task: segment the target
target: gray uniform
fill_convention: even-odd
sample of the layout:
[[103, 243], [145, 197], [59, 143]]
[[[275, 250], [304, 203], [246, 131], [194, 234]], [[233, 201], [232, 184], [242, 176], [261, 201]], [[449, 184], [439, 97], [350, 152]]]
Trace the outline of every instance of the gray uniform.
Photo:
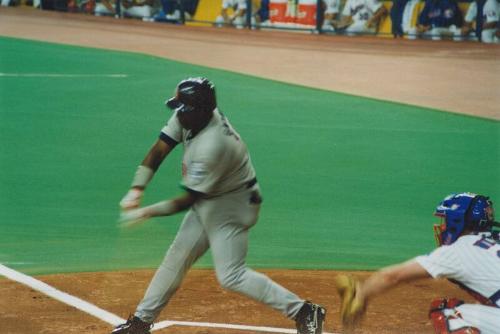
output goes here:
[[188, 211], [174, 241], [167, 252], [135, 314], [144, 321], [153, 322], [181, 284], [183, 278], [192, 264], [210, 248], [212, 253], [217, 278], [222, 287], [241, 293], [270, 306], [291, 318], [295, 316], [304, 303], [300, 298], [267, 277], [248, 268], [245, 262], [248, 246], [248, 230], [256, 224], [260, 207], [260, 190], [255, 177], [255, 173], [245, 144], [223, 115], [216, 109], [208, 125], [195, 136], [182, 128], [175, 114], [162, 130], [160, 137], [170, 145], [182, 142], [184, 147], [183, 166], [183, 185], [189, 190], [205, 194]]

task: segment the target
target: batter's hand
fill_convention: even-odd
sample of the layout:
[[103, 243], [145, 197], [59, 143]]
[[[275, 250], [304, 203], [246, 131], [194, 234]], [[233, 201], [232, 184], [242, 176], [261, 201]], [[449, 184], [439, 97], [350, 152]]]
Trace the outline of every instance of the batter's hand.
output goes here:
[[119, 204], [122, 210], [128, 210], [139, 207], [144, 191], [144, 190], [136, 188], [131, 188], [128, 192], [123, 198], [120, 202]]
[[121, 213], [118, 221], [121, 227], [127, 228], [133, 226], [140, 224], [144, 222], [152, 216], [148, 212], [147, 208], [140, 208], [138, 209], [130, 209]]
[[352, 332], [355, 326], [359, 324], [366, 310], [366, 302], [360, 295], [360, 283], [356, 278], [344, 275], [338, 275], [335, 281], [336, 289], [340, 296], [341, 302], [341, 310], [340, 308], [341, 319], [344, 329], [348, 332]]

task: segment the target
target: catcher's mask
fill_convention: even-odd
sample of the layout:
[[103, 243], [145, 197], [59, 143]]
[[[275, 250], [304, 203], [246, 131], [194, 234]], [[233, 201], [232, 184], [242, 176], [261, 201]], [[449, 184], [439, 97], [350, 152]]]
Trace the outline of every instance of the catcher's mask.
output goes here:
[[491, 232], [494, 225], [494, 215], [493, 204], [488, 197], [471, 193], [449, 194], [436, 208], [434, 215], [441, 218], [441, 224], [434, 224], [434, 232], [436, 240], [438, 246], [445, 245], [449, 245], [456, 241], [465, 229], [471, 230], [473, 232]]
[[202, 77], [198, 77], [194, 78], [188, 78], [180, 82], [177, 86], [175, 96], [169, 99], [165, 102], [166, 106], [176, 112], [180, 113], [198, 111], [213, 111], [216, 107], [216, 102], [215, 87], [213, 83], [207, 79]]

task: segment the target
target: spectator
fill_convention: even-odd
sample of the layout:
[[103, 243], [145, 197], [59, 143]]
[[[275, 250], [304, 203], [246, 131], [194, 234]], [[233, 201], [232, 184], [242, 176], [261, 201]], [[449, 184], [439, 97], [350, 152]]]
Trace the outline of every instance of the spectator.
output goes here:
[[340, 0], [323, 0], [322, 3], [324, 10], [324, 20], [322, 25], [322, 29], [327, 31], [330, 30], [334, 30], [334, 26], [336, 25], [338, 18], [340, 10]]
[[461, 40], [461, 32], [459, 28], [462, 26], [462, 14], [455, 0], [426, 0], [424, 7], [419, 17], [417, 27], [417, 33], [425, 37], [429, 37], [433, 40], [440, 40], [444, 36], [452, 36], [456, 40]]
[[[121, 16], [127, 16], [131, 17], [142, 18], [151, 17], [153, 13], [153, 0], [121, 0]], [[96, 4], [95, 9], [95, 16], [108, 15], [118, 15], [116, 7], [116, 4], [114, 0], [102, 0]]]
[[462, 36], [469, 36], [474, 29], [477, 39], [485, 43], [494, 43], [500, 41], [495, 35], [497, 32], [497, 26], [499, 21], [498, 4], [497, 0], [475, 0], [470, 4], [464, 20], [465, 22], [461, 30]]
[[181, 21], [181, 12], [184, 11], [184, 18], [188, 20], [192, 18], [194, 15], [198, 4], [198, 0], [183, 0], [182, 2], [179, 0], [161, 0], [161, 8], [159, 12], [153, 17], [154, 21]]
[[340, 30], [344, 30], [349, 35], [353, 35], [363, 33], [376, 33], [378, 29], [378, 25], [381, 20], [387, 13], [387, 11], [383, 4], [377, 0], [347, 0], [347, 1], [342, 12], [342, 19], [335, 27]]
[[260, 5], [256, 13], [256, 19], [260, 24], [265, 25], [269, 22], [269, 4], [270, 0], [260, 0]]
[[395, 38], [405, 35], [410, 39], [416, 39], [416, 25], [413, 21], [413, 15], [417, 7], [419, 0], [395, 0], [391, 8], [390, 15], [392, 23], [392, 33]]
[[[234, 26], [237, 28], [242, 28], [246, 25], [247, 1], [245, 0], [222, 0], [222, 7], [220, 15], [216, 19], [216, 26], [221, 26], [225, 25]], [[258, 15], [266, 15], [264, 7], [262, 11], [260, 11], [263, 2], [264, 6], [269, 1], [262, 1], [261, 6], [256, 5], [252, 6], [252, 10], [251, 23], [253, 25], [260, 22], [262, 18]]]

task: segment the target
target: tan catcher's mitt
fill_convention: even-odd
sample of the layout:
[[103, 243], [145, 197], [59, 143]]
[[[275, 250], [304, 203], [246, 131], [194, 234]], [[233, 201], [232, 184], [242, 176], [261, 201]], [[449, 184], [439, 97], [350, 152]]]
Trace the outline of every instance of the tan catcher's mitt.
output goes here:
[[358, 325], [364, 315], [366, 307], [365, 301], [359, 296], [360, 282], [359, 280], [353, 277], [344, 275], [338, 275], [335, 280], [336, 289], [340, 296], [341, 305], [340, 314], [342, 323], [345, 330], [352, 331], [356, 325]]

